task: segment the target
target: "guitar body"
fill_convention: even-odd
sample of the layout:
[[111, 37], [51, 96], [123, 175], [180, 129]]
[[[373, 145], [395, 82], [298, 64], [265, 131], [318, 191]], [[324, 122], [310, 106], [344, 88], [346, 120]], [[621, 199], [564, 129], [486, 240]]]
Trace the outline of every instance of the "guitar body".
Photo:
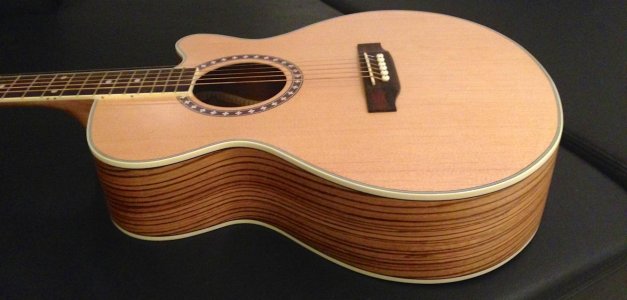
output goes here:
[[[176, 44], [183, 61], [177, 68], [193, 69], [194, 80], [188, 90], [143, 94], [133, 93], [96, 95], [87, 126], [88, 143], [94, 155], [113, 221], [125, 233], [142, 239], [161, 240], [183, 238], [236, 223], [253, 223], [271, 228], [331, 261], [364, 274], [390, 280], [417, 283], [435, 283], [461, 280], [488, 272], [508, 261], [529, 243], [540, 224], [562, 128], [560, 99], [550, 78], [534, 58], [516, 43], [485, 27], [461, 19], [430, 13], [392, 11], [357, 14], [327, 21], [272, 38], [252, 40], [205, 34], [186, 36]], [[387, 69], [373, 53], [359, 53], [358, 46], [370, 49], [378, 43], [387, 60]], [[210, 80], [228, 74], [218, 88], [212, 90]], [[391, 104], [387, 112], [369, 112], [381, 103]], [[267, 74], [254, 68], [270, 70], [278, 80], [265, 80]], [[220, 102], [230, 97], [230, 105]]]

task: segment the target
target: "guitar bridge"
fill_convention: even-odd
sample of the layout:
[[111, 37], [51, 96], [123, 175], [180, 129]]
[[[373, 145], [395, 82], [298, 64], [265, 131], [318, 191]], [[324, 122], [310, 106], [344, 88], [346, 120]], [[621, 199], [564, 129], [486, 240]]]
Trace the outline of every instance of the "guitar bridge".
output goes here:
[[400, 82], [390, 53], [382, 48], [381, 43], [370, 43], [366, 44], [358, 44], [357, 48], [360, 59], [360, 69], [363, 79], [364, 86], [366, 94], [366, 100], [369, 113], [378, 112], [392, 112], [396, 111], [396, 99], [400, 90]]

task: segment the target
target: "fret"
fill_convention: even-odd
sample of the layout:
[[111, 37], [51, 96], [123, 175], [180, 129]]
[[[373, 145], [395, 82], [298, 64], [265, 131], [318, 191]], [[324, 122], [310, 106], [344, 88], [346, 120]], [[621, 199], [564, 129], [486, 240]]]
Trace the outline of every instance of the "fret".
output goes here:
[[88, 73], [87, 76], [84, 81], [80, 88], [79, 87], [78, 95], [87, 95], [92, 94], [87, 91], [86, 88], [90, 82], [90, 78], [93, 74], [92, 73]]
[[47, 87], [52, 83], [52, 79], [54, 79], [54, 75], [52, 74], [43, 74], [36, 79], [35, 82], [31, 87], [31, 93], [30, 97], [39, 97], [43, 96], [44, 92], [45, 92]]
[[98, 88], [102, 79], [105, 75], [105, 72], [92, 72], [87, 79], [79, 92], [79, 95], [95, 95]]
[[48, 85], [52, 79], [53, 79], [54, 75], [44, 74], [40, 75], [38, 75], [33, 82], [33, 83], [25, 94], [24, 96], [27, 97], [41, 97], [45, 91], [43, 87], [48, 86]]
[[155, 88], [156, 83], [158, 74], [159, 74], [160, 70], [149, 70], [146, 79], [146, 84], [144, 87], [143, 92], [148, 93], [152, 93]]
[[78, 95], [80, 90], [87, 80], [88, 76], [89, 78], [89, 73], [77, 73], [72, 75], [72, 76], [68, 81], [62, 93], [62, 96], [69, 96]]
[[[64, 95], [68, 88], [70, 83], [75, 76], [76, 74], [74, 73], [65, 75], [67, 76], [69, 75], [69, 77], [68, 78], [61, 78], [65, 80], [65, 81], [65, 83], [61, 89], [61, 91], [60, 96]], [[64, 79], [68, 79], [66, 80]]]
[[0, 98], [9, 98], [5, 94], [9, 91], [12, 86], [20, 77], [21, 76], [6, 76], [4, 77], [0, 77]]
[[158, 73], [159, 75], [159, 70], [148, 70], [144, 81], [141, 86], [139, 90], [140, 93], [151, 93], [155, 86], [157, 78]]
[[49, 97], [56, 97], [61, 95], [63, 91], [63, 89], [66, 85], [69, 80], [69, 73], [61, 73], [54, 75], [52, 79], [48, 82], [50, 82], [43, 91], [43, 94], [40, 96]]
[[46, 93], [50, 94], [50, 90], [54, 89], [53, 83], [55, 79], [59, 76], [59, 74], [55, 74], [48, 78], [48, 81], [44, 83], [41, 87], [42, 87], [42, 96], [46, 96]]
[[95, 94], [100, 95], [106, 94], [110, 94], [115, 83], [115, 82], [119, 76], [119, 72], [105, 72], [105, 74], [98, 84], [98, 88], [96, 89]]
[[39, 79], [40, 75], [35, 75], [35, 77], [27, 87], [23, 95], [22, 94], [22, 98], [27, 97], [32, 97], [34, 96], [32, 95], [37, 93], [37, 91], [31, 91], [31, 89], [37, 80]]
[[116, 83], [114, 87], [111, 91], [111, 94], [125, 94], [125, 92], [126, 88], [130, 85], [136, 71], [121, 71], [120, 73], [119, 71], [119, 76]]
[[66, 85], [69, 81], [71, 73], [60, 73], [55, 75], [49, 80], [49, 84], [40, 96], [49, 97], [56, 97], [61, 95]]
[[147, 74], [145, 83], [146, 83], [143, 87], [142, 92], [145, 93], [152, 93], [155, 88], [156, 83], [158, 74], [159, 74], [159, 70], [149, 70]]
[[171, 69], [170, 71], [170, 75], [168, 76], [168, 80], [166, 81], [166, 85], [164, 91], [165, 92], [174, 92], [182, 74], [182, 69]]
[[164, 91], [163, 90], [165, 89], [165, 83], [167, 79], [167, 74], [164, 74], [163, 70], [159, 70], [158, 73], [155, 83], [151, 92], [155, 92], [159, 93]]
[[140, 91], [140, 87], [141, 87], [145, 84], [148, 72], [145, 70], [137, 70], [133, 77], [133, 78], [128, 87], [126, 88], [125, 93], [137, 93]]
[[96, 87], [94, 91], [94, 95], [95, 95], [100, 87], [100, 86], [102, 83], [102, 78], [100, 78], [97, 83]]
[[179, 76], [174, 86], [174, 92], [178, 92], [181, 85], [184, 84], [185, 81], [184, 76], [187, 69], [181, 67]]
[[144, 77], [139, 87], [138, 93], [150, 93], [151, 90], [155, 83], [153, 77], [152, 79], [152, 74], [156, 73], [155, 70], [148, 70], [144, 75]]
[[19, 98], [23, 97], [26, 92], [28, 88], [33, 82], [37, 75], [22, 75], [17, 78], [12, 84], [8, 91], [4, 94], [6, 98]]
[[138, 80], [140, 80], [136, 82], [141, 82], [141, 79], [137, 78], [136, 79], [137, 74], [137, 70], [133, 70], [131, 75], [125, 88], [124, 89], [123, 94], [127, 94], [128, 92], [129, 86], [130, 88], [132, 84]]
[[52, 84], [52, 83], [54, 80], [58, 75], [59, 74], [55, 74], [48, 80], [47, 84], [42, 85], [43, 90], [42, 97], [46, 93]]
[[193, 83], [193, 79], [196, 70], [193, 68], [185, 68], [183, 72], [180, 80], [178, 84], [177, 85], [176, 90], [177, 92], [181, 92], [188, 91], [190, 88], [192, 81]]
[[113, 90], [119, 85], [119, 83], [122, 73], [121, 71], [117, 71], [117, 76], [116, 76], [112, 87], [109, 93], [110, 95], [113, 94]]
[[163, 69], [129, 70], [68, 73], [23, 75], [7, 76], [0, 76], [0, 98], [32, 98], [57, 99], [57, 97], [93, 95], [110, 95], [144, 93], [160, 93], [183, 92], [188, 91], [192, 83], [196, 70], [192, 68], [167, 68]]

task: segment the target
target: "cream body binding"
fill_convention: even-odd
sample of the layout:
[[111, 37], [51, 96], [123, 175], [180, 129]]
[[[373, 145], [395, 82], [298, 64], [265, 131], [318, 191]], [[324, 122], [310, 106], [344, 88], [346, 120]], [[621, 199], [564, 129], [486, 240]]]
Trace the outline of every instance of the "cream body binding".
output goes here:
[[[179, 40], [176, 47], [183, 60], [179, 67], [195, 67], [216, 58], [247, 54], [273, 55], [291, 61], [302, 69], [305, 81], [294, 99], [268, 112], [243, 117], [221, 118], [198, 114], [181, 105], [174, 94], [154, 95], [140, 99], [117, 95], [98, 97], [92, 108], [87, 131], [89, 147], [98, 159], [110, 165], [126, 168], [149, 168], [167, 165], [225, 148], [247, 147], [269, 152], [316, 175], [349, 188], [379, 196], [411, 200], [439, 200], [464, 198], [493, 192], [519, 182], [544, 164], [557, 149], [562, 129], [562, 115], [559, 97], [551, 79], [538, 62], [519, 45], [489, 28], [464, 20], [432, 13], [391, 11], [376, 13], [376, 18], [384, 27], [372, 22], [373, 13], [364, 13], [322, 22], [276, 37], [252, 40], [205, 34], [192, 35]], [[361, 78], [354, 76], [337, 76], [335, 68], [342, 67], [351, 72], [358, 73], [356, 44], [378, 42], [394, 57], [402, 88], [397, 100], [398, 111], [391, 113], [367, 113]], [[325, 76], [342, 77], [334, 80], [317, 79]]]

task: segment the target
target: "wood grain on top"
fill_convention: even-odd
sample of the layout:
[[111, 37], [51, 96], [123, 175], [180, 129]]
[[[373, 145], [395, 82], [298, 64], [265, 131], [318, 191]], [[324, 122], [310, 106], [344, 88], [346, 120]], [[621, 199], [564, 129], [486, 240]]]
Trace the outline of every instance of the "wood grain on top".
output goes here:
[[[110, 164], [132, 168], [167, 164], [198, 156], [210, 146], [227, 141], [250, 141], [261, 143], [299, 160], [305, 168], [360, 185], [403, 191], [436, 192], [471, 189], [504, 180], [533, 165], [538, 159], [552, 154], [547, 150], [556, 145], [561, 129], [561, 110], [551, 80], [536, 61], [517, 44], [488, 28], [464, 20], [437, 14], [414, 12], [379, 12], [353, 15], [324, 22], [273, 38], [250, 40], [212, 35], [194, 35], [179, 40], [178, 49], [184, 56], [183, 67], [192, 67], [219, 57], [255, 53], [272, 55], [294, 62], [303, 71], [305, 82], [292, 100], [278, 108], [251, 116], [225, 119], [207, 116], [189, 110], [171, 95], [138, 99], [107, 97], [95, 103], [89, 128], [90, 144], [95, 155]], [[398, 112], [379, 114], [368, 113], [361, 78], [354, 76], [360, 69], [356, 52], [356, 44], [378, 42], [393, 56], [402, 87], [396, 102]]]

